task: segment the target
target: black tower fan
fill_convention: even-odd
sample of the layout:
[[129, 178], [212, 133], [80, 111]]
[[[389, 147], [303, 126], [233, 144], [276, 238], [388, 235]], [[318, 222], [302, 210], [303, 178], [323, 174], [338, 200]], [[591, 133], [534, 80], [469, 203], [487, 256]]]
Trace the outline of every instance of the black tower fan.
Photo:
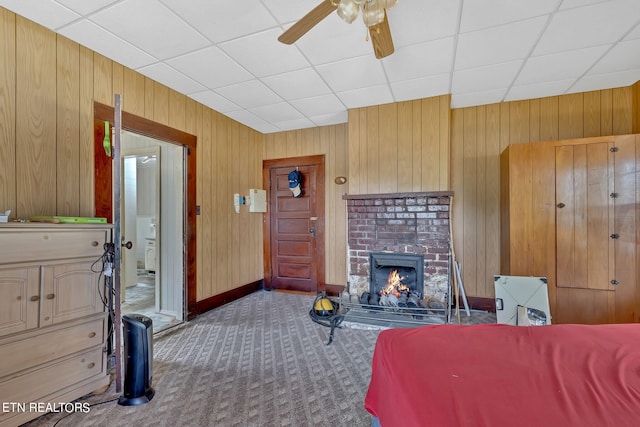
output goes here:
[[152, 386], [153, 338], [153, 328], [151, 319], [143, 315], [131, 313], [123, 316], [124, 351], [125, 361], [124, 371], [125, 375], [123, 395], [118, 399], [118, 404], [125, 406], [131, 406], [140, 405], [149, 402], [153, 397], [155, 392]]

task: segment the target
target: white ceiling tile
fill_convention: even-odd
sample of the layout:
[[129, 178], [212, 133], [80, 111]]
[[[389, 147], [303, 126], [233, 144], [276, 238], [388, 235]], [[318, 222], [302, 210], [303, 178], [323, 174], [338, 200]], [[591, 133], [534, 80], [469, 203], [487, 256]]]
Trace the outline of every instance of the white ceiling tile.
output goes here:
[[315, 97], [296, 100], [290, 102], [293, 106], [306, 116], [315, 116], [324, 115], [347, 109], [334, 94], [328, 94]]
[[387, 85], [379, 85], [379, 86], [363, 88], [336, 93], [340, 100], [346, 105], [348, 109], [353, 108], [390, 103], [394, 101], [393, 97], [389, 88]]
[[571, 87], [567, 93], [573, 93], [589, 91], [628, 86], [640, 81], [640, 69], [630, 70], [605, 74], [584, 76]]
[[524, 61], [520, 60], [478, 68], [455, 71], [453, 75], [452, 86], [452, 91], [457, 94], [475, 92], [484, 92], [497, 89], [504, 89], [509, 87], [514, 80]]
[[304, 68], [311, 66], [304, 56], [294, 47], [281, 43], [277, 39], [281, 32], [279, 28], [255, 34], [243, 38], [239, 38], [219, 45], [219, 47], [241, 65], [254, 75], [258, 77], [262, 77]]
[[451, 101], [451, 108], [461, 108], [473, 106], [493, 104], [501, 102], [505, 94], [506, 90], [500, 89], [501, 90], [496, 90], [484, 92], [478, 92], [462, 94], [452, 94]]
[[539, 17], [528, 20], [459, 35], [455, 66], [456, 70], [481, 67], [487, 65], [522, 59], [528, 55], [543, 29], [546, 22], [546, 17]]
[[264, 133], [269, 133], [281, 131], [279, 128], [263, 120], [246, 110], [237, 110], [225, 114], [226, 116], [258, 131]]
[[388, 11], [388, 19], [395, 47], [400, 47], [432, 40], [453, 36], [456, 32], [459, 16], [460, 0], [399, 0], [398, 4], [392, 9]]
[[85, 0], [55, 0], [59, 3], [71, 9], [81, 15], [85, 16], [111, 4], [116, 2], [119, 0], [93, 0], [89, 1]]
[[151, 56], [124, 40], [115, 36], [92, 22], [86, 20], [82, 20], [58, 30], [60, 34], [92, 50], [132, 69], [136, 69], [157, 62], [157, 59]]
[[226, 113], [232, 111], [240, 110], [240, 106], [237, 105], [218, 94], [210, 90], [200, 92], [189, 95], [191, 98], [221, 113]]
[[301, 113], [289, 104], [285, 102], [280, 102], [280, 103], [262, 106], [248, 109], [250, 112], [268, 122], [274, 123], [299, 119], [303, 117]]
[[559, 0], [538, 0], [534, 1], [526, 0], [485, 0], [481, 1], [466, 1], [463, 8], [460, 28], [460, 32], [464, 33], [490, 27], [531, 18], [552, 13], [558, 5]]
[[331, 91], [324, 81], [313, 68], [306, 68], [262, 78], [261, 80], [284, 99], [289, 101], [297, 99], [306, 98], [330, 93]]
[[344, 23], [334, 12], [326, 18], [298, 40], [295, 44], [290, 46], [293, 50], [296, 46], [313, 65], [317, 65], [346, 59], [355, 56], [368, 55], [372, 55], [373, 49], [370, 41], [367, 40], [367, 31], [362, 21], [358, 19], [351, 24]]
[[452, 37], [398, 48], [394, 54], [383, 59], [382, 63], [390, 82], [414, 79], [421, 77], [435, 75], [451, 71], [452, 66], [453, 56], [453, 47], [454, 39]]
[[572, 8], [581, 7], [597, 3], [607, 2], [612, 0], [563, 0], [560, 6], [559, 10], [571, 9]]
[[640, 38], [640, 24], [638, 24], [625, 38], [625, 40], [629, 40], [636, 39]]
[[547, 54], [613, 43], [617, 41], [637, 24], [640, 13], [640, 2], [636, 0], [617, 0], [558, 12], [553, 17], [547, 29], [535, 48], [533, 54], [537, 56]]
[[523, 68], [514, 85], [518, 86], [539, 83], [569, 79], [575, 79], [582, 75], [599, 60], [610, 46], [599, 46], [597, 47], [589, 48], [572, 51], [561, 54], [555, 54], [533, 57], [528, 59]]
[[217, 47], [210, 47], [181, 56], [167, 61], [168, 64], [208, 88], [215, 88], [250, 80], [253, 76], [229, 57]]
[[55, 30], [64, 25], [74, 21], [80, 17], [78, 14], [56, 2], [52, 0], [38, 1], [36, 5], [34, 2], [22, 0], [0, 0], [0, 6], [12, 11], [33, 21], [47, 28]]
[[173, 89], [183, 94], [189, 95], [196, 92], [204, 91], [206, 88], [202, 85], [196, 82], [182, 73], [163, 63], [158, 63], [136, 69], [140, 73]]
[[95, 14], [90, 17], [92, 21], [122, 38], [128, 40], [132, 40], [134, 45], [159, 59], [167, 59], [184, 53], [184, 46], [189, 46], [190, 51], [202, 48], [210, 44], [210, 42], [167, 8], [158, 4], [157, 0], [126, 0]]
[[378, 85], [386, 83], [386, 78], [381, 61], [377, 60], [372, 54], [319, 66], [315, 67], [318, 72], [334, 92], [340, 92], [346, 90]]
[[391, 88], [394, 100], [398, 102], [441, 95], [449, 93], [450, 81], [450, 75], [447, 73], [434, 76], [426, 77], [398, 82], [391, 83]]
[[260, 1], [253, 0], [230, 1], [226, 0], [161, 0], [168, 6], [213, 42], [218, 43], [270, 28], [278, 23]]
[[308, 128], [316, 126], [314, 122], [309, 119], [305, 117], [306, 118], [301, 118], [297, 119], [284, 121], [280, 122], [275, 122], [274, 125], [278, 127], [281, 131], [294, 130]]
[[340, 124], [347, 123], [348, 119], [348, 110], [344, 110], [339, 112], [323, 115], [309, 117], [317, 126], [324, 126]]
[[527, 99], [532, 99], [556, 95], [564, 93], [575, 81], [575, 79], [566, 80], [551, 82], [545, 82], [527, 85], [515, 86], [510, 89], [506, 95], [504, 101], [511, 101]]
[[640, 68], [640, 39], [627, 41], [618, 43], [586, 74], [590, 75], [603, 74], [627, 70]]
[[313, 9], [320, 4], [320, 0], [298, 0], [294, 1], [288, 0], [261, 0], [275, 17], [278, 22], [282, 24], [286, 23], [295, 22], [299, 20]]
[[283, 100], [274, 92], [261, 82], [255, 79], [249, 81], [216, 89], [216, 92], [243, 108], [249, 108], [278, 103]]

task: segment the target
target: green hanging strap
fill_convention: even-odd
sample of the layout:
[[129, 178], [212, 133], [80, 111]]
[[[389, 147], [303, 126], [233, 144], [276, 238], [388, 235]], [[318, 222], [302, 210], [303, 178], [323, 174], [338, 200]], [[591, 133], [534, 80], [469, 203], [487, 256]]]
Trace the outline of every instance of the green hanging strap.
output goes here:
[[108, 157], [111, 157], [111, 152], [110, 131], [110, 126], [109, 121], [104, 121], [105, 127], [105, 134], [103, 142], [104, 151]]

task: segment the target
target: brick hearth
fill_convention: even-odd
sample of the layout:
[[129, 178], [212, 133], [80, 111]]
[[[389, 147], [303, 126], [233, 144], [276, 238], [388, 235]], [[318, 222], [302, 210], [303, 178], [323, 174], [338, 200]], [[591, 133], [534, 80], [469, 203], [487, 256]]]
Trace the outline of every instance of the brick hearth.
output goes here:
[[425, 259], [424, 274], [424, 295], [445, 302], [448, 290], [448, 269], [450, 240], [449, 225], [449, 209], [452, 192], [414, 192], [410, 193], [399, 193], [356, 195], [346, 195], [342, 197], [347, 201], [348, 219], [348, 290], [351, 295], [360, 295], [369, 289], [370, 268], [369, 263], [369, 252], [380, 252], [423, 254]]

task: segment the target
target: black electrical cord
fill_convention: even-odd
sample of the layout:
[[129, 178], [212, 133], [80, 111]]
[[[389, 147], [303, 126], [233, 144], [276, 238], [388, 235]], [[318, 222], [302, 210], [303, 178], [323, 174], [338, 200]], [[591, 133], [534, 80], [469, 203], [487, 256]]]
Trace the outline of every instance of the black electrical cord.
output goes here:
[[[89, 408], [116, 401], [120, 398], [118, 397], [105, 401], [99, 402], [92, 404], [89, 405]], [[52, 427], [56, 427], [60, 421], [64, 420], [66, 418], [71, 415], [75, 413], [76, 412], [69, 412], [62, 417], [57, 420], [52, 426]]]

